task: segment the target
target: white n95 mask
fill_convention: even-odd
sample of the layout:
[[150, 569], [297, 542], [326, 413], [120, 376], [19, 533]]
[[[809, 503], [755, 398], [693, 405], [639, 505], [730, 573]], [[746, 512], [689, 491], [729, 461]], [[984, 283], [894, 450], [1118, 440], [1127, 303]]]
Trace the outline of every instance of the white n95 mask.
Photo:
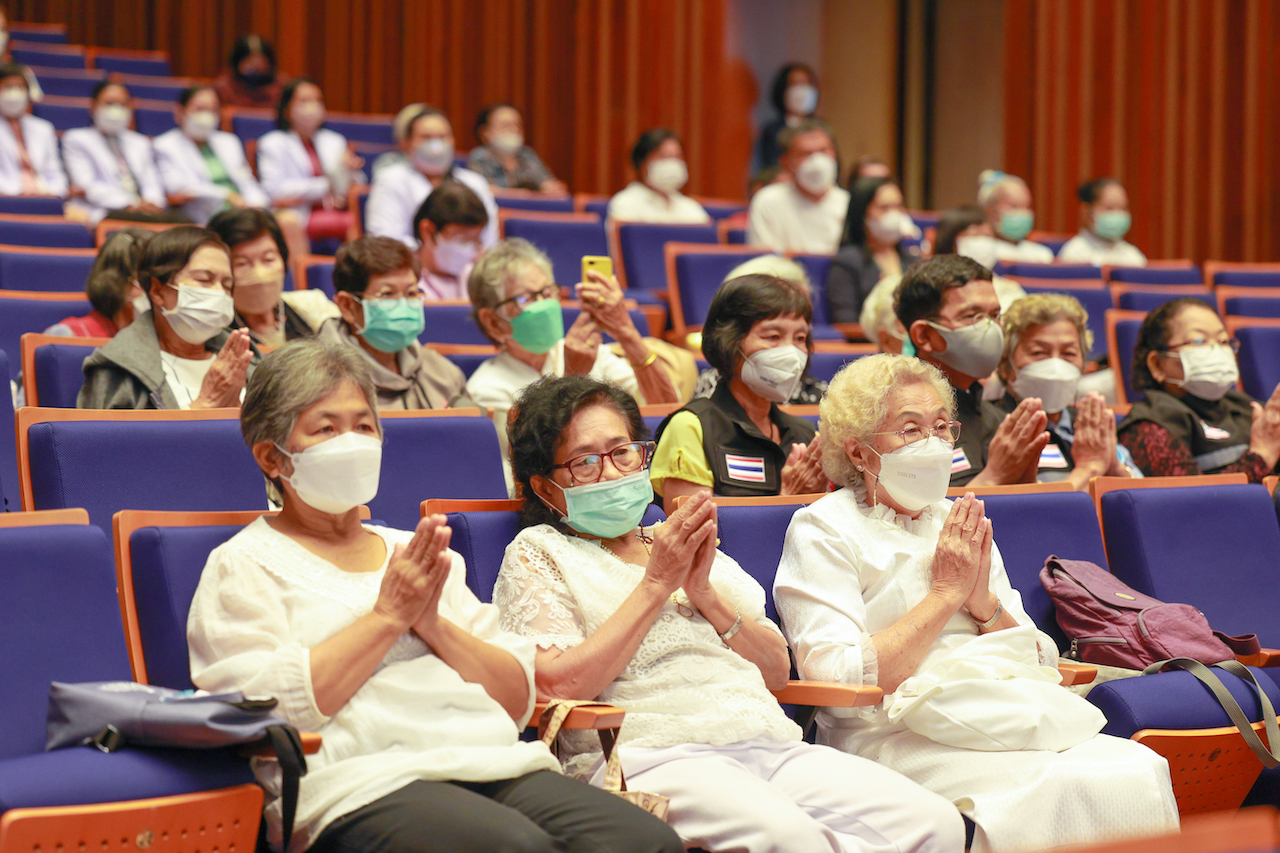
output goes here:
[[1181, 386], [1185, 391], [1204, 400], [1219, 401], [1239, 380], [1238, 366], [1232, 349], [1225, 345], [1216, 344], [1186, 347], [1178, 351], [1184, 376], [1183, 380], [1168, 379], [1170, 384]]
[[1033, 397], [1041, 400], [1043, 409], [1048, 415], [1060, 412], [1069, 406], [1075, 399], [1081, 372], [1075, 365], [1063, 359], [1055, 357], [1032, 362], [1017, 370], [1017, 374], [1010, 384], [1010, 388], [1019, 400]]
[[944, 498], [949, 487], [954, 446], [936, 436], [931, 436], [885, 454], [880, 454], [881, 469], [877, 479], [889, 497], [908, 512], [916, 512]]
[[353, 432], [348, 432], [292, 454], [277, 446], [281, 453], [291, 461], [294, 471], [291, 477], [281, 477], [292, 486], [299, 499], [316, 510], [336, 515], [344, 513], [373, 499], [378, 490], [382, 457], [382, 441], [376, 437]]
[[815, 195], [823, 195], [835, 185], [838, 168], [835, 158], [823, 152], [816, 152], [808, 157], [801, 163], [796, 172], [796, 180], [800, 187]]
[[781, 345], [756, 352], [745, 358], [741, 372], [742, 381], [753, 391], [766, 399], [776, 403], [785, 403], [794, 397], [799, 388], [805, 368], [808, 363], [808, 353], [792, 345]]
[[202, 344], [214, 337], [231, 323], [234, 317], [234, 302], [232, 296], [220, 287], [202, 287], [186, 284], [173, 286], [179, 294], [175, 309], [162, 308], [162, 313], [172, 330], [183, 340], [191, 344]]
[[688, 176], [687, 165], [683, 159], [672, 157], [653, 160], [647, 168], [647, 177], [650, 184], [655, 188], [664, 193], [674, 193], [683, 187], [687, 181]]

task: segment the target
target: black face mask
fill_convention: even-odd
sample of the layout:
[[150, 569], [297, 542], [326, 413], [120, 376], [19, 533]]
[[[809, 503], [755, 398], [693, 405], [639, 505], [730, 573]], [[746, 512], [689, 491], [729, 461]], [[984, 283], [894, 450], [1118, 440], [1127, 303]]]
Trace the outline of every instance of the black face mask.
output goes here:
[[270, 71], [263, 72], [259, 71], [245, 73], [237, 71], [236, 76], [247, 85], [254, 87], [261, 87], [270, 84], [274, 79], [274, 72]]

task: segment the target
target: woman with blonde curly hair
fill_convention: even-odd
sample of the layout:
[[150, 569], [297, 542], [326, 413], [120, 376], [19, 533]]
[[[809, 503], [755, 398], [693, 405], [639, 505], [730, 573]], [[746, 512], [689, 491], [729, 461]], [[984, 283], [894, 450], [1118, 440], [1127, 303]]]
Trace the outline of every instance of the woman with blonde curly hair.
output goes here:
[[1058, 686], [1056, 646], [1030, 620], [1009, 581], [982, 502], [969, 493], [954, 502], [946, 500], [953, 446], [959, 431], [952, 388], [938, 369], [918, 359], [881, 353], [850, 363], [835, 376], [821, 405], [823, 468], [838, 490], [794, 514], [775, 583], [775, 601], [799, 671], [807, 679], [881, 686], [886, 696], [879, 705], [858, 709], [821, 708], [818, 717], [819, 742], [877, 761], [953, 801], [976, 824], [973, 851], [1044, 849], [1178, 828], [1177, 812], [1166, 761], [1140, 744], [1098, 734], [1105, 721], [1095, 707]]

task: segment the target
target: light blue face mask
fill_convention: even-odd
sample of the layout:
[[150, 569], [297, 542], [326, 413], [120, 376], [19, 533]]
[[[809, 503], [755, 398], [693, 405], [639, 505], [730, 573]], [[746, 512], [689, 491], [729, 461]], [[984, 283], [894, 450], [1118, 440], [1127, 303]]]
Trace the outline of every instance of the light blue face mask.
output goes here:
[[1010, 210], [1001, 215], [997, 228], [999, 235], [1007, 240], [1017, 243], [1025, 239], [1034, 228], [1034, 215], [1030, 210]]
[[614, 480], [604, 480], [594, 483], [561, 488], [564, 494], [566, 510], [564, 522], [578, 532], [605, 539], [620, 537], [638, 527], [654, 495], [647, 468]]
[[1112, 242], [1117, 242], [1125, 236], [1131, 227], [1131, 216], [1128, 211], [1118, 210], [1098, 212], [1094, 217], [1094, 231], [1100, 238]]

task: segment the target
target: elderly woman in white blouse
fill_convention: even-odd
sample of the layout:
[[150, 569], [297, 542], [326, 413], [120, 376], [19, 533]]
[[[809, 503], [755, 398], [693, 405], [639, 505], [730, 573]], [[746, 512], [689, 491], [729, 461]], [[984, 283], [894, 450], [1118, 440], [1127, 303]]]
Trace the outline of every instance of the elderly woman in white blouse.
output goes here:
[[[630, 788], [670, 798], [669, 822], [687, 845], [714, 851], [858, 851], [960, 850], [963, 845], [962, 822], [952, 805], [883, 767], [807, 743], [768, 690], [786, 685], [789, 665], [783, 636], [764, 614], [764, 590], [732, 560], [717, 550], [715, 506], [708, 494], [696, 495], [660, 526], [640, 526], [653, 495], [645, 468], [653, 448], [634, 398], [616, 387], [584, 376], [539, 379], [522, 393], [509, 428], [513, 469], [525, 499], [520, 514], [526, 527], [508, 547], [494, 594], [505, 627], [537, 643], [535, 684], [540, 697], [606, 701], [628, 709], [620, 740], [621, 760]], [[568, 772], [597, 780], [604, 773], [597, 739], [570, 737]]]
[[[824, 708], [818, 714], [819, 742], [880, 762], [953, 801], [977, 826], [972, 849], [999, 851], [1042, 849], [1176, 829], [1178, 821], [1166, 760], [1136, 743], [1097, 734], [1105, 721], [1091, 705], [1057, 685], [1057, 650], [1050, 638], [1035, 630], [1007, 576], [982, 503], [969, 493], [955, 503], [945, 499], [958, 424], [951, 385], [935, 367], [910, 357], [882, 353], [853, 362], [837, 374], [821, 404], [824, 471], [841, 489], [794, 514], [775, 584], [775, 601], [803, 678], [881, 686], [886, 696], [880, 705], [852, 710]], [[953, 697], [972, 699], [967, 708], [951, 704]]]
[[[383, 436], [376, 411], [376, 393], [367, 363], [351, 348], [300, 338], [270, 353], [250, 382], [241, 412], [241, 430], [271, 489], [284, 501], [281, 513], [255, 521], [210, 555], [192, 604], [188, 625], [192, 680], [199, 688], [277, 697], [277, 712], [301, 729], [321, 732], [324, 743], [302, 778], [290, 851], [380, 851], [384, 853], [617, 850], [676, 853], [679, 840], [660, 821], [618, 798], [565, 778], [545, 745], [518, 740], [533, 707], [532, 646], [499, 630], [496, 610], [468, 591], [462, 557], [447, 548], [451, 535], [442, 515], [424, 519], [413, 533], [361, 524], [359, 510], [377, 493]], [[279, 800], [266, 809], [272, 844], [279, 851], [282, 831]], [[266, 762], [256, 770], [267, 791], [279, 795], [279, 768]]]

